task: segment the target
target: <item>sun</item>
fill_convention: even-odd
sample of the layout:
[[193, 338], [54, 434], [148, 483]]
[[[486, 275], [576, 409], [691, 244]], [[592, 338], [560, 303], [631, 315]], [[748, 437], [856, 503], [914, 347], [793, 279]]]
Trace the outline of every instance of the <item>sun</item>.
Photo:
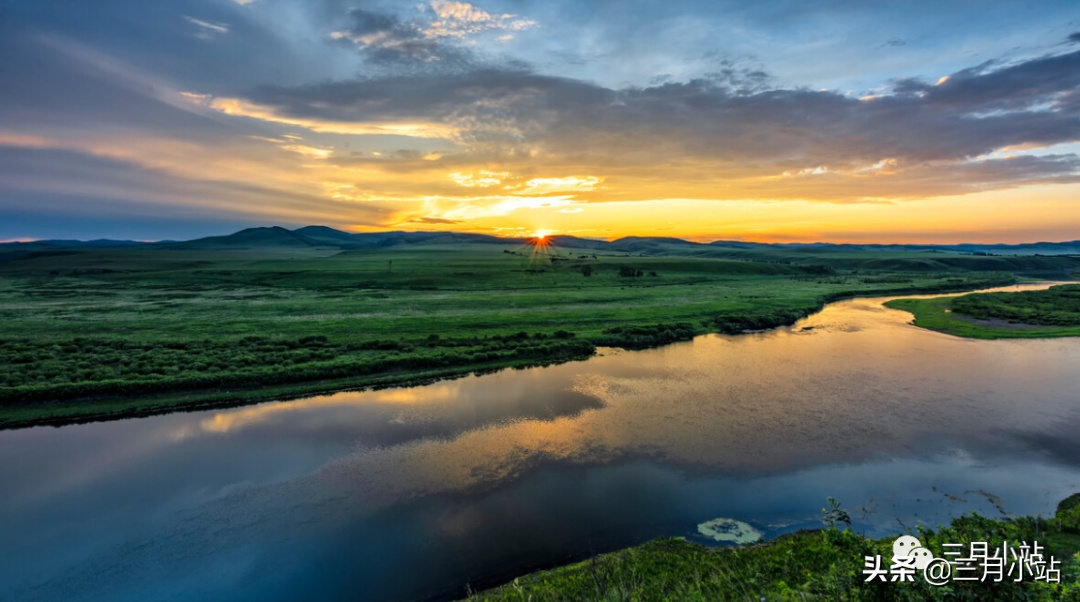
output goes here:
[[530, 269], [536, 264], [542, 265], [552, 264], [560, 258], [555, 248], [555, 239], [551, 238], [551, 233], [548, 231], [533, 231], [533, 237], [523, 242], [524, 249], [528, 252]]

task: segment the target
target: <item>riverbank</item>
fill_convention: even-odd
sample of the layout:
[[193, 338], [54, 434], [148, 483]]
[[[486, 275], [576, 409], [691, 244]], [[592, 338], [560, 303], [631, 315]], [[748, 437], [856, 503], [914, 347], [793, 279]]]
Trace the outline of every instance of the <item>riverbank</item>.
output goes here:
[[885, 302], [886, 307], [907, 311], [914, 316], [914, 325], [950, 335], [982, 339], [1025, 338], [1045, 338], [1080, 336], [1080, 285], [1059, 285], [1043, 291], [979, 293], [969, 295], [923, 299], [898, 299]]
[[[938, 558], [944, 558], [944, 543], [959, 543], [965, 551], [971, 542], [987, 542], [991, 551], [1004, 543], [1037, 542], [1044, 547], [1044, 561], [1052, 557], [1060, 562], [1061, 584], [1027, 581], [1016, 582], [1013, 577], [999, 581], [954, 581], [943, 587], [930, 586], [919, 574], [912, 583], [884, 582], [866, 583], [864, 556], [881, 556], [883, 566], [888, 570], [896, 536], [878, 539], [864, 538], [836, 523], [822, 531], [800, 531], [759, 544], [738, 547], [714, 548], [677, 539], [664, 539], [612, 553], [600, 555], [580, 563], [519, 577], [506, 585], [466, 597], [468, 601], [489, 602], [578, 600], [597, 601], [709, 601], [866, 600], [1080, 600], [1080, 534], [1073, 528], [1058, 529], [1058, 521], [1030, 517], [994, 520], [972, 514], [953, 520], [949, 527], [911, 532]], [[1059, 517], [1073, 516], [1076, 510], [1073, 496], [1059, 505]]]
[[385, 388], [422, 386], [438, 381], [488, 373], [511, 368], [523, 368], [547, 365], [555, 362], [520, 359], [427, 370], [403, 370], [363, 376], [232, 390], [184, 391], [164, 394], [68, 401], [38, 402], [0, 407], [0, 430], [27, 428], [37, 426], [59, 426], [101, 421], [144, 417], [179, 412], [190, 412], [217, 409], [224, 409], [274, 401], [284, 402], [313, 396], [359, 390], [376, 390]]
[[[686, 340], [710, 332], [731, 333], [789, 325], [815, 312], [829, 302], [851, 297], [937, 292], [1010, 283], [1013, 277], [1000, 274], [951, 276], [933, 274], [914, 277], [892, 276], [883, 283], [881, 276], [846, 277], [840, 280], [809, 283], [785, 278], [704, 282], [690, 290], [708, 304], [697, 308], [692, 321], [643, 324], [641, 318], [654, 315], [661, 300], [649, 286], [630, 300], [621, 319], [602, 321], [587, 313], [576, 316], [576, 328], [588, 323], [584, 331], [514, 332], [500, 321], [470, 336], [428, 334], [422, 338], [350, 338], [310, 335], [290, 340], [280, 335], [189, 339], [164, 338], [90, 337], [0, 340], [0, 364], [8, 366], [0, 375], [15, 386], [0, 387], [0, 429], [65, 424], [226, 407], [370, 387], [408, 386], [477, 372], [571, 361], [588, 357], [599, 347], [643, 349]], [[518, 322], [519, 328], [548, 325], [538, 313], [531, 322]], [[433, 321], [415, 319], [407, 324], [430, 331]], [[719, 289], [742, 291], [736, 295], [716, 295]], [[806, 299], [809, 292], [821, 293]]]

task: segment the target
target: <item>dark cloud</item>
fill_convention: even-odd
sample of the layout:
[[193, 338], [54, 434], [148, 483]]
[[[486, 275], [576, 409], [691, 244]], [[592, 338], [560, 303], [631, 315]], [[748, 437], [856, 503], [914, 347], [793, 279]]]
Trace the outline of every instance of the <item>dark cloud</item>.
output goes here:
[[926, 91], [925, 103], [937, 105], [949, 105], [955, 110], [971, 112], [1006, 111], [1019, 111], [1029, 109], [1035, 105], [1057, 100], [1057, 96], [1074, 94], [1080, 91], [1080, 51], [1035, 59], [995, 69], [995, 63], [989, 62], [950, 75], [947, 80]]
[[426, 35], [420, 23], [416, 21], [404, 21], [393, 15], [374, 12], [362, 9], [352, 9], [348, 11], [349, 26], [332, 34], [334, 38], [357, 47], [373, 67], [384, 67], [400, 73], [404, 70], [416, 73], [459, 71], [479, 62], [474, 52], [459, 45]]
[[1069, 42], [1076, 43], [1080, 43], [1080, 32], [1070, 34], [1067, 38], [1068, 43]]
[[920, 94], [924, 93], [932, 88], [932, 84], [920, 80], [916, 78], [900, 78], [893, 81], [893, 93], [897, 95], [903, 95]]
[[352, 9], [347, 14], [353, 22], [350, 33], [357, 36], [377, 36], [404, 37], [408, 39], [414, 39], [419, 36], [411, 35], [416, 29], [406, 29], [398, 18], [388, 15], [375, 13], [361, 9]]
[[433, 121], [460, 126], [471, 140], [520, 139], [523, 128], [531, 128], [563, 113], [585, 112], [612, 104], [618, 93], [585, 82], [536, 74], [523, 69], [480, 69], [466, 73], [372, 78], [349, 82], [337, 82], [299, 88], [265, 87], [252, 92], [250, 99], [257, 104], [270, 107], [288, 117], [353, 122]]
[[373, 60], [395, 62], [403, 60], [420, 61], [440, 60], [441, 44], [428, 39], [414, 26], [404, 23], [394, 16], [376, 13], [361, 9], [352, 9], [347, 13], [351, 22], [349, 27], [333, 34], [337, 37], [355, 45], [368, 52]]

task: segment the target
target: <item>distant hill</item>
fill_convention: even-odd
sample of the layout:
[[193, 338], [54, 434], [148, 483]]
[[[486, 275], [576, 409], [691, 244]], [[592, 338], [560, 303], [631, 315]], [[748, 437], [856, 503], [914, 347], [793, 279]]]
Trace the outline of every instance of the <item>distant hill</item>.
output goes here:
[[86, 241], [58, 239], [44, 240], [21, 242], [0, 243], [0, 248], [7, 250], [15, 249], [34, 250], [66, 249], [77, 248], [109, 248], [139, 246], [149, 244], [141, 241], [123, 240], [101, 239]]
[[302, 234], [278, 226], [249, 228], [229, 235], [202, 238], [184, 242], [170, 243], [161, 246], [176, 249], [255, 248], [280, 247], [301, 248], [306, 247], [319, 246], [319, 242]]
[[41, 256], [69, 254], [82, 250], [130, 248], [147, 245], [148, 243], [138, 241], [101, 239], [86, 241], [74, 240], [58, 240], [0, 243], [0, 264], [21, 259], [30, 259]]
[[[116, 248], [140, 246], [179, 249], [217, 249], [298, 248], [357, 249], [385, 248], [401, 245], [470, 243], [477, 244], [525, 244], [529, 238], [507, 238], [475, 233], [390, 231], [386, 232], [351, 233], [324, 226], [313, 225], [291, 230], [278, 226], [248, 228], [229, 235], [208, 237], [186, 241], [163, 241], [151, 243], [127, 240], [48, 240], [0, 244], [0, 254], [12, 257], [29, 253], [67, 249]], [[940, 245], [802, 243], [760, 243], [737, 241], [716, 241], [709, 243], [698, 243], [670, 237], [647, 237], [631, 236], [609, 241], [555, 234], [549, 238], [555, 246], [570, 249], [599, 250], [630, 254], [691, 255], [706, 257], [723, 257], [737, 254], [745, 258], [760, 261], [776, 260], [775, 251], [836, 253], [848, 251], [917, 252], [940, 252], [964, 255], [1080, 255], [1080, 241], [1016, 244], [962, 244]]]

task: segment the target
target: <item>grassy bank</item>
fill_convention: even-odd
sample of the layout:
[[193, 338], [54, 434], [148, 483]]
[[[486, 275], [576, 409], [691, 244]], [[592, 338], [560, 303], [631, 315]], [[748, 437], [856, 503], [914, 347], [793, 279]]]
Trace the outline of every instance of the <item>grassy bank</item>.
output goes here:
[[887, 307], [908, 311], [914, 315], [916, 326], [958, 336], [987, 339], [1014, 338], [1041, 338], [1071, 336], [1080, 336], [1080, 285], [1062, 285], [1039, 291], [983, 293], [952, 297], [924, 299], [899, 299], [886, 302]]
[[884, 568], [891, 564], [893, 538], [867, 539], [837, 525], [822, 531], [801, 531], [761, 544], [731, 548], [712, 548], [676, 539], [659, 540], [634, 548], [601, 555], [581, 563], [521, 577], [506, 585], [467, 597], [473, 601], [495, 602], [584, 600], [616, 602], [683, 601], [792, 601], [797, 600], [864, 601], [977, 600], [1026, 601], [1080, 600], [1080, 536], [1074, 528], [1057, 529], [1057, 520], [1026, 518], [991, 520], [973, 514], [952, 521], [950, 527], [912, 532], [938, 558], [944, 557], [944, 543], [960, 543], [966, 551], [970, 542], [985, 542], [1000, 549], [1003, 542], [1040, 542], [1047, 560], [1052, 556], [1060, 562], [1061, 584], [1025, 581], [956, 581], [944, 586], [930, 586], [919, 573], [911, 583], [865, 581], [863, 557], [881, 555]]
[[41, 402], [9, 405], [0, 409], [0, 430], [23, 428], [34, 426], [58, 426], [105, 420], [143, 417], [182, 411], [195, 411], [228, 408], [270, 401], [285, 401], [318, 395], [354, 390], [428, 385], [436, 381], [495, 372], [504, 369], [549, 365], [551, 361], [535, 361], [519, 359], [475, 364], [467, 367], [448, 367], [423, 370], [401, 370], [369, 375], [250, 388], [227, 388], [192, 391], [179, 391], [168, 393], [127, 397], [111, 397], [60, 402]]
[[641, 257], [570, 249], [535, 258], [527, 249], [489, 244], [333, 251], [305, 250], [99, 250], [43, 252], [0, 263], [0, 428], [144, 414], [220, 403], [241, 403], [355, 387], [466, 373], [479, 369], [572, 360], [588, 356], [599, 346], [643, 348], [684, 340], [706, 332], [735, 332], [786, 325], [819, 309], [826, 302], [849, 296], [959, 291], [1012, 283], [1011, 274], [992, 272], [875, 272], [808, 265], [684, 257]]

